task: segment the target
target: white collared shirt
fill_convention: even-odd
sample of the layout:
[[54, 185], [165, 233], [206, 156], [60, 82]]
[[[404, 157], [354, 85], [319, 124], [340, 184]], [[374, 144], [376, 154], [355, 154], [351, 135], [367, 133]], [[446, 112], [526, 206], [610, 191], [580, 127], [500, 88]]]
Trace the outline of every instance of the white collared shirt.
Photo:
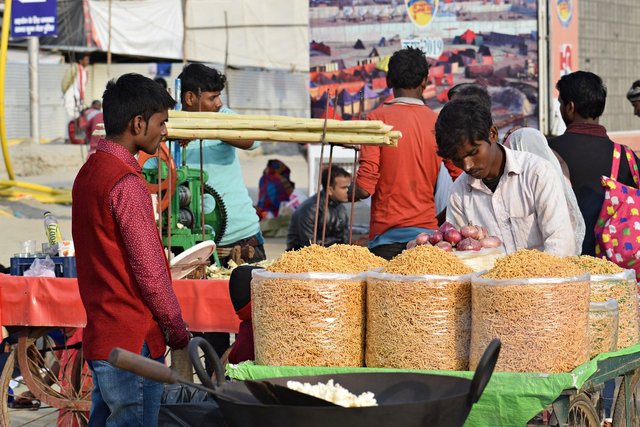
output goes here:
[[447, 210], [447, 220], [457, 227], [469, 224], [486, 226], [490, 235], [500, 237], [508, 254], [520, 249], [536, 249], [562, 256], [575, 256], [575, 243], [569, 213], [560, 178], [548, 161], [527, 152], [516, 152], [500, 145], [506, 156], [504, 172], [494, 193], [480, 180], [463, 173], [453, 184]]

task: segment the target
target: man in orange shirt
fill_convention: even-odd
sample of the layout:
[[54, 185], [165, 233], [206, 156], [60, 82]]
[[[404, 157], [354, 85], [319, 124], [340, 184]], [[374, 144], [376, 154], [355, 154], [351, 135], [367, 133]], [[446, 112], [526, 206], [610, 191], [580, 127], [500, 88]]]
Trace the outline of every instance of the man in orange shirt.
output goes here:
[[[404, 250], [408, 242], [421, 232], [430, 232], [438, 227], [434, 193], [442, 158], [438, 156], [434, 130], [437, 114], [424, 104], [422, 94], [427, 85], [428, 73], [428, 64], [423, 52], [418, 49], [407, 48], [395, 52], [390, 59], [387, 74], [387, 85], [393, 89], [394, 99], [386, 102], [368, 115], [368, 119], [381, 120], [403, 133], [397, 147], [363, 146], [355, 183], [357, 201], [372, 196], [369, 242], [370, 251], [383, 258], [390, 259]], [[451, 177], [455, 180], [462, 172], [450, 162], [444, 161]]]

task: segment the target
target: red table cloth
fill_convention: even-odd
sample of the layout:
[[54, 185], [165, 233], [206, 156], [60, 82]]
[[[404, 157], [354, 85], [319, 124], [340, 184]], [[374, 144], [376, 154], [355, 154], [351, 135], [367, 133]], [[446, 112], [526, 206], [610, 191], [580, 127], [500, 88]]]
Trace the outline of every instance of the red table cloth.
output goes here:
[[[77, 279], [12, 276], [0, 274], [0, 324], [4, 326], [37, 326], [82, 327], [86, 325], [86, 314], [80, 298]], [[211, 332], [238, 332], [239, 320], [234, 311], [228, 291], [228, 280], [173, 280], [173, 286], [182, 309], [183, 316], [192, 331]]]

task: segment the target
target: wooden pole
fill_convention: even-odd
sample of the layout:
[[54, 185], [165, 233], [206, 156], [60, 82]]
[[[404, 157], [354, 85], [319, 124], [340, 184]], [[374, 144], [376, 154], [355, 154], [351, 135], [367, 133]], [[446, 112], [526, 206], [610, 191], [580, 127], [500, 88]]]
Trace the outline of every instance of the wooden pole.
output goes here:
[[108, 39], [107, 62], [108, 68], [107, 72], [110, 78], [110, 67], [112, 58], [111, 55], [112, 28], [112, 0], [109, 0], [108, 7]]
[[[186, 47], [187, 33], [187, 1], [189, 0], [184, 0], [182, 1], [183, 11], [183, 28], [182, 51], [182, 59], [183, 65], [185, 65], [187, 61]], [[176, 94], [176, 96], [180, 96], [180, 94]]]

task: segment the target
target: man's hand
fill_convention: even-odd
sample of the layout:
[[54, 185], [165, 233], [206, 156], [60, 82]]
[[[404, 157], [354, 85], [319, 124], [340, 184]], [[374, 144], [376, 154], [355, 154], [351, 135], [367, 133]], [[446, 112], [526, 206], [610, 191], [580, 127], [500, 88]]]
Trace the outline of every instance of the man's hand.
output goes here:
[[354, 186], [355, 188], [355, 201], [359, 201], [367, 198], [371, 195], [365, 190], [358, 186], [354, 183], [352, 183], [348, 191], [348, 199], [349, 201], [353, 200], [353, 196]]
[[165, 340], [166, 344], [173, 350], [178, 350], [187, 347], [190, 340], [193, 336], [189, 330], [188, 325], [184, 321], [184, 329], [178, 331], [174, 331], [173, 335], [170, 330], [164, 330]]

